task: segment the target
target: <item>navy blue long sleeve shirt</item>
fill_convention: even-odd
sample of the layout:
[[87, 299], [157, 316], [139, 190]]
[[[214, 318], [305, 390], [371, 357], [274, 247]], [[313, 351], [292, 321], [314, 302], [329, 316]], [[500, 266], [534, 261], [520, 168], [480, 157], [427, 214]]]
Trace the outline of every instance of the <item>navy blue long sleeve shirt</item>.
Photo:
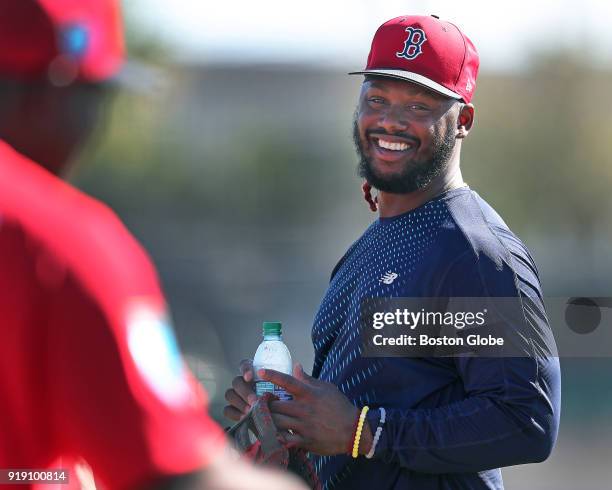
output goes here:
[[[492, 208], [471, 189], [465, 187], [444, 193], [413, 211], [391, 218], [380, 218], [352, 245], [333, 271], [330, 285], [316, 316], [312, 332], [315, 354], [313, 376], [332, 382], [357, 406], [370, 405], [368, 421], [374, 433], [379, 421], [381, 406], [388, 413], [373, 459], [353, 459], [349, 456], [314, 457], [316, 470], [325, 488], [360, 489], [503, 489], [500, 467], [542, 461], [548, 457], [556, 440], [560, 413], [560, 368], [553, 337], [547, 321], [537, 269], [527, 249]], [[368, 298], [419, 297], [484, 297], [515, 297], [521, 304], [523, 318], [533, 335], [526, 338], [516, 329], [517, 342], [524, 343], [525, 356], [517, 357], [369, 358], [362, 356], [358, 327], [361, 301]], [[512, 325], [507, 325], [503, 335], [510, 337], [516, 333]]]

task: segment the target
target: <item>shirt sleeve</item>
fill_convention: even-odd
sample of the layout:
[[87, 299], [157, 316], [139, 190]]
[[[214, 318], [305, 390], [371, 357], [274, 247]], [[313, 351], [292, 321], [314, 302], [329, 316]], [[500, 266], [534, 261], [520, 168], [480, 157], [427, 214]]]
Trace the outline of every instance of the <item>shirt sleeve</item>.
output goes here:
[[[513, 357], [457, 356], [453, 360], [457, 375], [463, 383], [466, 398], [449, 405], [426, 409], [387, 410], [387, 419], [374, 457], [418, 472], [435, 473], [475, 472], [505, 466], [543, 461], [548, 457], [556, 440], [560, 411], [560, 369], [553, 338], [547, 320], [535, 267], [529, 260], [511, 266], [507, 261], [495, 261], [483, 254], [477, 257], [472, 253], [464, 253], [449, 269], [438, 295], [460, 300], [461, 297], [515, 297], [520, 304], [525, 328], [518, 328], [514, 325], [505, 325], [504, 337], [516, 346], [523, 346], [524, 355]], [[369, 414], [368, 420], [373, 431], [377, 426], [380, 414], [376, 410]]]
[[104, 249], [88, 243], [75, 244], [75, 255], [80, 261], [68, 264], [61, 285], [46, 293], [46, 304], [41, 326], [47, 325], [46, 399], [52, 430], [51, 437], [59, 454], [86, 460], [96, 476], [106, 487], [119, 489], [134, 488], [166, 477], [193, 472], [206, 466], [226, 443], [222, 429], [208, 416], [205, 394], [187, 368], [181, 357], [153, 267], [145, 253], [127, 232], [114, 224], [98, 231], [113, 243]]

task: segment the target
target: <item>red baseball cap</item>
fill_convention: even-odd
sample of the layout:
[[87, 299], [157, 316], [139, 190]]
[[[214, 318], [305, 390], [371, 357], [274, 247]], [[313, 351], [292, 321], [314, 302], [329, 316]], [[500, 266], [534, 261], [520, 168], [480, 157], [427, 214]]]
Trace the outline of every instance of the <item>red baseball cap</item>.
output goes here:
[[475, 88], [479, 65], [479, 58], [474, 44], [454, 24], [440, 20], [435, 16], [402, 16], [390, 20], [381, 25], [375, 33], [365, 69], [350, 74], [370, 74], [406, 80], [419, 84], [448, 97], [460, 99], [469, 104]]
[[75, 80], [94, 82], [106, 80], [117, 74], [124, 62], [125, 52], [121, 12], [118, 0], [0, 0], [0, 76], [29, 80], [48, 78], [55, 84], [66, 85]]

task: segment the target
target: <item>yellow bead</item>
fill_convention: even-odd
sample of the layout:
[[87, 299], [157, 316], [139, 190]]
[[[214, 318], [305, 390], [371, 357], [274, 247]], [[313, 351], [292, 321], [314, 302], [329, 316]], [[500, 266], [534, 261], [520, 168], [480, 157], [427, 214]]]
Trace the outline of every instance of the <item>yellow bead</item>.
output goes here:
[[357, 458], [359, 454], [359, 446], [361, 435], [367, 412], [368, 412], [369, 408], [368, 406], [364, 406], [361, 411], [356, 432], [353, 446], [352, 457]]

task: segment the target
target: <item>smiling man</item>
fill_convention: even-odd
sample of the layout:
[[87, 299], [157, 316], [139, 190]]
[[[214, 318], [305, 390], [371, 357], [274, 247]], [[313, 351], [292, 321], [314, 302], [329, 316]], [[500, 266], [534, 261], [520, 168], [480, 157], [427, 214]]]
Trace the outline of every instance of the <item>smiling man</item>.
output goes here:
[[[292, 377], [267, 369], [260, 376], [288, 389], [294, 400], [272, 402], [271, 407], [277, 428], [292, 431], [285, 435], [286, 442], [311, 451], [317, 472], [325, 488], [359, 489], [503, 489], [500, 467], [542, 461], [548, 457], [556, 441], [560, 411], [560, 370], [554, 342], [545, 311], [537, 270], [529, 251], [491, 207], [463, 182], [460, 167], [461, 146], [474, 124], [474, 108], [471, 102], [480, 61], [472, 43], [456, 26], [432, 16], [403, 16], [384, 23], [375, 34], [366, 69], [355, 73], [365, 75], [354, 122], [354, 137], [367, 201], [380, 215], [337, 263], [311, 331], [316, 356], [311, 378], [298, 365]], [[510, 298], [519, 305], [519, 323], [504, 319], [498, 327], [507, 342], [519, 347], [521, 355], [511, 357], [482, 355], [447, 357], [366, 357], [362, 351], [360, 316], [362, 302], [371, 298]], [[239, 419], [254, 401], [251, 368], [246, 362], [227, 394], [226, 416]], [[376, 200], [369, 195], [372, 187], [379, 191]]]
[[474, 109], [471, 104], [463, 104], [454, 99], [443, 96], [421, 86], [397, 79], [381, 77], [367, 74], [362, 87], [359, 108], [354, 121], [354, 140], [360, 160], [358, 173], [366, 179], [368, 189], [372, 186], [383, 192], [380, 197], [386, 199], [384, 211], [387, 217], [417, 206], [444, 191], [464, 186], [459, 166], [460, 140], [466, 137], [473, 123]]

